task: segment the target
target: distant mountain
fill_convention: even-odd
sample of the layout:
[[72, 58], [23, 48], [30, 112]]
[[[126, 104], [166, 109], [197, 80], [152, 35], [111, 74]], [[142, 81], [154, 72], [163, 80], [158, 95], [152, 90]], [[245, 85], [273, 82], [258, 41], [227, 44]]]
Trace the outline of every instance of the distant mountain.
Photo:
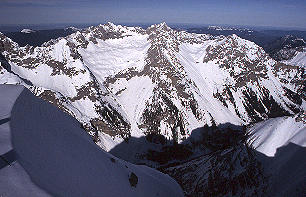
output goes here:
[[44, 30], [40, 30], [24, 29], [19, 32], [5, 32], [5, 35], [13, 40], [21, 46], [31, 45], [32, 46], [41, 46], [43, 43], [48, 41], [52, 39], [56, 39], [60, 37], [65, 37], [77, 31], [79, 29], [75, 28], [67, 28], [63, 29], [58, 29]]
[[[300, 66], [305, 68], [306, 66], [306, 48], [304, 47], [303, 49], [295, 50], [294, 49], [292, 53], [294, 53], [292, 57], [290, 59], [284, 60], [282, 62], [289, 65], [293, 65]], [[289, 54], [287, 53], [285, 52], [285, 54]]]
[[274, 59], [281, 62], [286, 64], [298, 66], [305, 67], [306, 63], [306, 45], [305, 41], [306, 37], [306, 31], [295, 31], [273, 30], [253, 30], [245, 28], [226, 27], [218, 26], [209, 26], [207, 27], [203, 27], [187, 28], [187, 31], [193, 33], [199, 33], [210, 34], [216, 36], [224, 35], [225, 36], [235, 34], [242, 38], [252, 41], [264, 48], [265, 51]]
[[246, 39], [256, 43], [258, 45], [264, 48], [264, 50], [270, 54], [271, 53], [279, 46], [283, 39], [284, 40], [287, 36], [290, 40], [291, 39], [293, 38], [288, 37], [289, 35], [295, 38], [306, 39], [306, 31], [299, 31], [291, 30], [293, 31], [279, 30], [268, 30], [260, 29], [262, 30], [243, 28], [232, 27], [214, 26], [209, 26], [207, 27], [201, 27], [185, 28], [188, 32], [195, 33], [201, 33], [215, 35], [222, 35], [226, 36], [230, 35], [235, 34], [244, 39]]
[[217, 36], [222, 35], [226, 36], [230, 35], [235, 34], [240, 37], [251, 41], [264, 48], [274, 40], [278, 38], [279, 37], [272, 34], [245, 28], [226, 27], [218, 26], [209, 26], [207, 27], [201, 27], [187, 28], [186, 30], [191, 33], [211, 34], [212, 35]]
[[29, 29], [24, 29], [19, 32], [24, 33], [28, 33], [26, 34], [30, 33], [34, 33], [36, 31]]
[[283, 63], [304, 67], [306, 66], [306, 43], [304, 39], [291, 35], [287, 35], [285, 36], [280, 38], [271, 43], [267, 49], [267, 51], [271, 56], [273, 58], [278, 61], [282, 61]]

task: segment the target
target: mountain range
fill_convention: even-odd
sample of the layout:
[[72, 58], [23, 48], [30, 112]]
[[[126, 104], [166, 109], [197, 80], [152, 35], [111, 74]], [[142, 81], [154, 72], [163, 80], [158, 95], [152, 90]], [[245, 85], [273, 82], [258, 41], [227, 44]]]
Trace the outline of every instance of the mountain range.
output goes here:
[[[0, 33], [0, 49], [1, 55], [0, 84], [8, 84], [23, 85], [36, 96], [51, 103], [75, 118], [98, 146], [120, 158], [133, 163], [141, 163], [158, 168], [174, 177], [182, 185], [186, 196], [225, 195], [261, 195], [268, 191], [265, 169], [260, 162], [267, 159], [258, 153], [253, 152], [252, 147], [247, 140], [246, 127], [256, 135], [259, 122], [279, 117], [296, 117], [304, 122], [295, 121], [291, 123], [304, 125], [305, 101], [305, 72], [303, 66], [293, 65], [266, 52], [263, 47], [234, 34], [226, 36], [222, 35], [200, 34], [172, 29], [164, 23], [153, 25], [145, 29], [140, 27], [129, 27], [108, 23], [71, 32], [65, 36], [54, 39], [37, 46], [26, 45], [22, 46], [4, 34]], [[183, 154], [164, 160], [168, 153], [174, 154], [179, 149]], [[254, 141], [264, 147], [261, 151], [267, 154], [264, 142]], [[305, 137], [301, 141], [295, 142], [305, 147]], [[292, 141], [285, 140], [274, 149]], [[199, 166], [203, 170], [199, 173], [193, 171]], [[287, 45], [282, 43], [276, 54]], [[305, 136], [305, 129], [303, 125], [300, 135]], [[228, 187], [222, 187], [224, 182], [229, 182]], [[273, 187], [272, 192], [280, 192]], [[218, 176], [223, 177], [216, 182]], [[288, 189], [290, 193], [295, 187]], [[290, 45], [294, 50], [297, 46]], [[251, 181], [244, 181], [245, 177]], [[200, 132], [200, 137], [195, 134]]]

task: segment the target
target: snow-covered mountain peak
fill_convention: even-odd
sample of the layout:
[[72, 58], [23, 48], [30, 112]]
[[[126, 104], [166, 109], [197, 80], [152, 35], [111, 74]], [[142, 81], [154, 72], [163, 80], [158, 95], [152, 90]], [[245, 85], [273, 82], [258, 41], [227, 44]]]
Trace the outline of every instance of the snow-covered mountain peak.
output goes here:
[[81, 31], [81, 28], [73, 27], [75, 26], [71, 26], [66, 28], [65, 27], [65, 31], [70, 31], [74, 32]]
[[160, 22], [162, 23], [154, 24], [153, 23], [150, 27], [152, 28], [155, 27], [159, 28], [158, 27], [160, 28], [165, 27], [170, 28], [167, 24], [166, 22]]
[[113, 31], [117, 31], [121, 29], [122, 28], [124, 28], [120, 25], [115, 25], [115, 24], [111, 22], [108, 22], [104, 24], [99, 24], [98, 27], [102, 27], [106, 30]]
[[31, 29], [24, 29], [20, 31], [22, 32], [20, 33], [26, 33], [27, 34], [35, 32], [37, 32]]
[[146, 29], [150, 32], [156, 32], [154, 33], [158, 32], [169, 31], [173, 30], [165, 23], [167, 22], [163, 22], [161, 23], [152, 25]]

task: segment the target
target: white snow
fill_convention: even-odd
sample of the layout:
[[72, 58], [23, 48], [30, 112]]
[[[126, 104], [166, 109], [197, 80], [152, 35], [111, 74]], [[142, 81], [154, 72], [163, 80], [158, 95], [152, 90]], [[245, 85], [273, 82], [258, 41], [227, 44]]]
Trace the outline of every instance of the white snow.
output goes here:
[[146, 35], [134, 34], [136, 35], [124, 37], [119, 39], [109, 39], [105, 41], [98, 40], [98, 44], [90, 43], [86, 49], [78, 49], [83, 58], [85, 64], [96, 77], [101, 84], [107, 76], [116, 74], [120, 71], [133, 67], [137, 70], [142, 70], [145, 64], [144, 60], [145, 60], [146, 53], [150, 45], [148, 39], [147, 41], [148, 36]]
[[30, 29], [25, 29], [21, 30], [21, 33], [26, 33], [27, 34], [35, 32], [34, 30]]
[[306, 68], [306, 48], [304, 48], [304, 49], [301, 53], [300, 51], [298, 52], [297, 53], [294, 57], [289, 60], [282, 61], [283, 63], [291, 65], [299, 66], [305, 68]]
[[199, 93], [199, 101], [200, 108], [206, 110], [210, 113], [217, 123], [223, 123], [230, 122], [234, 124], [239, 125], [242, 123], [237, 116], [228, 109], [221, 104], [218, 100], [213, 97], [213, 93], [215, 93], [219, 90], [222, 90], [224, 86], [227, 82], [232, 84], [233, 80], [229, 74], [220, 68], [217, 62], [213, 62], [203, 63], [203, 59], [206, 54], [206, 48], [211, 45], [213, 41], [208, 41], [201, 44], [181, 44], [179, 47], [180, 51], [177, 55], [178, 58], [183, 65], [185, 70], [189, 76], [195, 83], [200, 92]]
[[254, 140], [253, 144], [256, 150], [268, 156], [274, 156], [277, 150], [277, 149], [290, 143], [290, 142], [306, 148], [306, 125], [301, 121], [296, 121], [295, 117], [278, 117], [261, 122], [254, 125], [249, 131], [254, 135]]
[[121, 92], [117, 95], [118, 101], [122, 106], [123, 111], [124, 110], [128, 117], [129, 121], [132, 124], [131, 131], [132, 136], [137, 137], [145, 135], [139, 130], [138, 125], [140, 123], [140, 119], [144, 110], [146, 106], [146, 103], [152, 95], [153, 89], [155, 87], [153, 82], [148, 76], [144, 76], [140, 77], [137, 76], [130, 79], [131, 80], [121, 79], [116, 81], [115, 84], [111, 85], [112, 92]]
[[[0, 121], [11, 117], [11, 110], [14, 104], [16, 99], [23, 89], [23, 87], [21, 86], [7, 85], [0, 85]], [[1, 155], [11, 150], [11, 140], [9, 128], [9, 122], [2, 124], [0, 122], [0, 155]]]
[[17, 162], [15, 162], [10, 165], [5, 167], [2, 169], [0, 169], [0, 196], [7, 197], [20, 197], [24, 196], [39, 197], [51, 197], [51, 195], [34, 184], [29, 176], [22, 166]]

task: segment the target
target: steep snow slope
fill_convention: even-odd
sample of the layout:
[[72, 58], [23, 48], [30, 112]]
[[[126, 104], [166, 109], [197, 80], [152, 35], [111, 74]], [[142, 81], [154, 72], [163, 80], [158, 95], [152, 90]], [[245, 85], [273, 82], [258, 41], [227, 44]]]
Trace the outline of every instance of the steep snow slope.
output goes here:
[[301, 114], [293, 117], [282, 117], [270, 119], [269, 120], [258, 123], [251, 127], [249, 131], [252, 135], [254, 140], [253, 145], [258, 151], [268, 156], [274, 156], [278, 148], [288, 145], [290, 142], [303, 147], [306, 147], [306, 121], [305, 114]]
[[91, 138], [80, 127], [78, 122], [69, 115], [62, 112], [56, 107], [36, 97], [29, 90], [24, 90], [17, 100], [12, 110], [11, 123], [12, 140], [14, 149], [18, 156], [18, 160], [34, 182], [45, 190], [56, 196], [117, 196], [184, 196], [177, 183], [168, 176], [145, 166], [137, 166], [121, 160], [107, 153], [94, 144]]
[[268, 56], [260, 47], [249, 41], [242, 39], [235, 35], [214, 37], [209, 35], [192, 34], [182, 31], [175, 31], [163, 23], [143, 29], [139, 27], [127, 27], [108, 23], [79, 31], [66, 37], [50, 41], [39, 47], [26, 46], [20, 47], [10, 39], [0, 33], [0, 50], [3, 56], [0, 71], [0, 83], [23, 84], [36, 95], [54, 104], [77, 119], [101, 147], [108, 150], [130, 136], [138, 137], [151, 133], [159, 133], [170, 139], [178, 135], [178, 141], [188, 137], [194, 129], [207, 125], [230, 123], [237, 125], [247, 124], [273, 117], [293, 114], [303, 110], [304, 99], [303, 94], [304, 83], [303, 70], [298, 67], [278, 63]]

